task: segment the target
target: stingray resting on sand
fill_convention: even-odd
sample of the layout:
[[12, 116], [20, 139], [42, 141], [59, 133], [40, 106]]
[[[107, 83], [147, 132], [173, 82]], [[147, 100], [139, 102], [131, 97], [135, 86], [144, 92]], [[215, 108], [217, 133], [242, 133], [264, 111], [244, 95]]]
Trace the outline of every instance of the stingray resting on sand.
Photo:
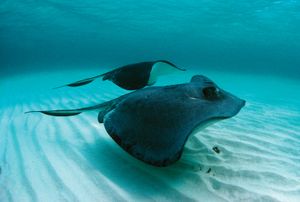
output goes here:
[[204, 128], [206, 126], [217, 121], [235, 116], [241, 109], [245, 105], [245, 101], [219, 88], [213, 81], [202, 75], [194, 75], [189, 83], [157, 87], [150, 87], [131, 92], [113, 100], [89, 107], [69, 110], [31, 111], [26, 113], [35, 112], [40, 112], [48, 115], [57, 116], [70, 116], [77, 115], [83, 112], [93, 110], [99, 111], [98, 118], [99, 123], [103, 123], [107, 132], [117, 144], [134, 157], [142, 161], [155, 166], [168, 166], [179, 160], [182, 154], [184, 146], [189, 136]]

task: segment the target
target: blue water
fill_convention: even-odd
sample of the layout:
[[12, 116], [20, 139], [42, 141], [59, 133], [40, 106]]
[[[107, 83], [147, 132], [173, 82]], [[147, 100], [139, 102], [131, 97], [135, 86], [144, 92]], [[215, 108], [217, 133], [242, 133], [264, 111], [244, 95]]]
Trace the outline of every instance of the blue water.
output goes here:
[[42, 65], [47, 64], [57, 68], [71, 64], [78, 65], [83, 68], [116, 66], [139, 61], [144, 61], [163, 58], [170, 60], [179, 65], [188, 67], [207, 68], [244, 71], [293, 76], [299, 79], [300, 69], [300, 59], [299, 55], [300, 47], [300, 2], [295, 0], [277, 1], [198, 1], [194, 0], [184, 1], [141, 1], [132, 0], [112, 2], [108, 0], [96, 1], [18, 1], [2, 0], [0, 7], [0, 52], [2, 73], [31, 70], [35, 64], [35, 71], [47, 68]]
[[[293, 0], [279, 1], [215, 1], [197, 0], [179, 1], [107, 1], [23, 1], [1, 0], [0, 8], [0, 201], [188, 201], [300, 201], [300, 50], [300, 1]], [[108, 82], [96, 81], [84, 87], [53, 90], [53, 87], [105, 72], [110, 69], [127, 64], [158, 59], [169, 60], [189, 71], [160, 78], [155, 86], [187, 82], [195, 74], [204, 74], [226, 90], [246, 100], [247, 104], [236, 117], [214, 124], [190, 138], [186, 145], [182, 159], [174, 165], [166, 168], [156, 168], [143, 164], [130, 156], [117, 146], [107, 134], [102, 124], [98, 124], [97, 115], [93, 112], [70, 118], [60, 119], [35, 114], [24, 115], [25, 111], [42, 109], [73, 108], [93, 105], [115, 98], [128, 92]], [[212, 147], [217, 145], [220, 149], [220, 154], [213, 153]]]

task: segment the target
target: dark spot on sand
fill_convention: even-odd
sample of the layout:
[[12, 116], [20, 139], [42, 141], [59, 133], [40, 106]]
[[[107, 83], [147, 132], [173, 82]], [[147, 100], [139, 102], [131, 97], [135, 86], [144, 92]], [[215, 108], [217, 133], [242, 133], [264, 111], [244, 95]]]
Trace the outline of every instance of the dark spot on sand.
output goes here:
[[216, 146], [215, 145], [212, 149], [217, 153], [219, 154], [220, 153], [220, 149]]
[[209, 168], [206, 173], [210, 173], [211, 172], [211, 168]]

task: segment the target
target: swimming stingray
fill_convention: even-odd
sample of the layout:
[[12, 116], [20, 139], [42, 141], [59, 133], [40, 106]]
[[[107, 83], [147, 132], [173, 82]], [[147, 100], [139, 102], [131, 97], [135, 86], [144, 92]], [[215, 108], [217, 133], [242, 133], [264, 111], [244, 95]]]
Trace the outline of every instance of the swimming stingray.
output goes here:
[[212, 81], [205, 76], [195, 75], [189, 83], [159, 87], [152, 87], [146, 88], [132, 92], [110, 101], [97, 105], [91, 107], [69, 110], [33, 111], [55, 116], [70, 116], [79, 114], [85, 111], [94, 110], [99, 110], [98, 119], [99, 123], [104, 123], [105, 128], [108, 133], [114, 140], [118, 144], [126, 151], [134, 157], [154, 166], [167, 166], [175, 162], [180, 159], [185, 144], [189, 136], [211, 123], [235, 116], [245, 104], [245, 101], [240, 99], [229, 93], [221, 89]]
[[150, 86], [154, 84], [159, 76], [169, 74], [177, 70], [185, 71], [185, 69], [180, 68], [171, 63], [165, 60], [157, 60], [159, 61], [143, 62], [126, 65], [105, 73], [103, 74], [92, 77], [77, 81], [76, 82], [61, 86], [55, 88], [65, 87], [63, 86], [76, 87], [81, 86], [90, 83], [96, 79], [102, 77], [102, 80], [109, 80], [111, 81], [120, 87], [129, 90], [134, 90], [142, 88], [146, 86]]

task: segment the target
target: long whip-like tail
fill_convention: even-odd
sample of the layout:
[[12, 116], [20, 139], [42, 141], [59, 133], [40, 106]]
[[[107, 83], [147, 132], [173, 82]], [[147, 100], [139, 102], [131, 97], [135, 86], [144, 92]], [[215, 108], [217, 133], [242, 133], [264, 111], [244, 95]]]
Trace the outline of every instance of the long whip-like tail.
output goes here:
[[76, 109], [72, 109], [54, 110], [43, 110], [31, 111], [25, 112], [25, 114], [30, 113], [41, 113], [52, 116], [72, 116], [77, 115], [83, 112], [88, 111], [96, 110], [99, 111], [108, 111], [113, 108], [113, 107], [115, 104], [117, 99], [116, 99], [96, 105], [88, 107], [80, 108]]
[[69, 87], [77, 87], [85, 85], [90, 83], [94, 81], [94, 80], [103, 76], [108, 73], [103, 73], [105, 74], [102, 74], [92, 77], [84, 79], [71, 83], [60, 86], [54, 88], [52, 89], [56, 89], [68, 86]]

